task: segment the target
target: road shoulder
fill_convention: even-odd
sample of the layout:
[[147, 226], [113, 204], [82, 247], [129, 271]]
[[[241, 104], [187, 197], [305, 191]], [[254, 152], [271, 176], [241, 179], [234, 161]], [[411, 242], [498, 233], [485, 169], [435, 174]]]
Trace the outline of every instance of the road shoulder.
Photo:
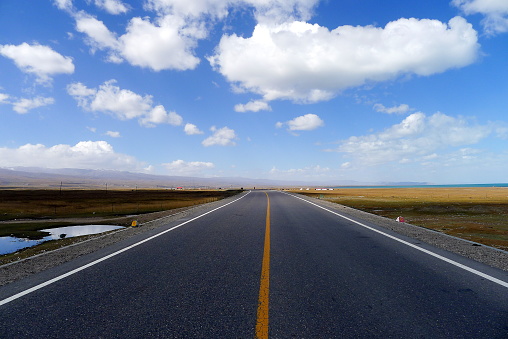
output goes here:
[[379, 226], [397, 233], [426, 243], [433, 246], [474, 260], [492, 267], [500, 269], [508, 272], [508, 252], [452, 236], [432, 230], [379, 216], [335, 203], [302, 195], [298, 195], [298, 197], [320, 205], [343, 215], [373, 223]]

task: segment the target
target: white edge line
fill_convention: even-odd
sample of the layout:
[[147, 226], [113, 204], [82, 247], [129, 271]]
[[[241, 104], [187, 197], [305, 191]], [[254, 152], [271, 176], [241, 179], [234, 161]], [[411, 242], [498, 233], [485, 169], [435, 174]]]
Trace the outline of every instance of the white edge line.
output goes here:
[[40, 284], [2, 300], [0, 300], [0, 306], [1, 306], [19, 298], [51, 284], [97, 264], [135, 247], [176, 229], [195, 220], [200, 218], [217, 210], [227, 206], [243, 198], [248, 195], [251, 191], [244, 195], [228, 203], [218, 207], [182, 223], [138, 242], [101, 258], [63, 274]]
[[502, 286], [508, 288], [508, 283], [504, 281], [491, 276], [486, 274], [467, 266], [423, 248], [415, 245], [391, 235], [366, 225], [360, 222], [354, 220], [343, 215], [328, 209], [317, 204], [292, 194], [285, 193], [295, 198], [299, 199], [345, 219], [363, 227], [378, 233], [392, 239], [423, 252], [441, 260], [449, 263], [472, 273], [489, 280]]

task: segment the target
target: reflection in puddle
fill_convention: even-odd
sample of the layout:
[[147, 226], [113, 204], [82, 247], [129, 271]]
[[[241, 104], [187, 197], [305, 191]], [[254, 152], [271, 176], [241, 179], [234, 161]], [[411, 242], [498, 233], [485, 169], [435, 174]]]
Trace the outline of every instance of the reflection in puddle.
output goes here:
[[122, 226], [106, 225], [86, 225], [84, 226], [72, 226], [48, 229], [40, 230], [42, 232], [48, 233], [50, 234], [41, 239], [37, 240], [32, 240], [23, 238], [11, 237], [0, 237], [0, 255], [11, 253], [21, 249], [37, 245], [45, 241], [58, 239], [67, 238], [100, 233], [117, 229], [123, 228]]
[[70, 226], [57, 228], [45, 229], [41, 230], [41, 232], [46, 232], [51, 234], [43, 239], [49, 240], [60, 239], [62, 234], [67, 235], [64, 237], [73, 237], [92, 234], [96, 234], [121, 228], [124, 228], [122, 226], [106, 225], [86, 225], [82, 226]]
[[44, 241], [45, 240], [32, 240], [7, 236], [8, 237], [0, 237], [0, 255], [9, 254], [7, 253], [12, 253], [18, 250], [29, 247], [34, 246]]

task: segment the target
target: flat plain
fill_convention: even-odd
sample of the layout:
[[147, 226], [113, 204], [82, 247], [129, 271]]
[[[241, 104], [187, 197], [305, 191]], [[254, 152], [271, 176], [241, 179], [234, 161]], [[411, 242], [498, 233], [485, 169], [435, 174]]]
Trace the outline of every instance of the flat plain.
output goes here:
[[431, 229], [461, 238], [508, 251], [508, 187], [429, 187], [427, 188], [349, 188], [329, 190], [298, 190], [294, 192], [326, 200], [374, 214], [393, 219], [400, 216], [410, 224]]

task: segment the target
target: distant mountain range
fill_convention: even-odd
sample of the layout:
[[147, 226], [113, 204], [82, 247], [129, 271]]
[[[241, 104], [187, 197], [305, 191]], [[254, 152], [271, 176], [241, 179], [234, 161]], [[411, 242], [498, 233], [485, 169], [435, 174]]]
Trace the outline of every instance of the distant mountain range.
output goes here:
[[256, 187], [260, 188], [275, 187], [323, 187], [346, 186], [385, 185], [423, 185], [427, 183], [370, 183], [351, 181], [346, 180], [329, 182], [293, 181], [262, 179], [255, 179], [236, 177], [217, 177], [209, 178], [174, 176], [158, 175], [135, 173], [123, 171], [103, 170], [75, 169], [71, 168], [57, 169], [25, 167], [16, 167], [12, 168], [0, 168], [0, 188], [9, 188], [13, 187], [32, 188], [38, 187], [45, 188], [142, 188], [175, 188], [179, 187], [188, 188], [251, 188]]

